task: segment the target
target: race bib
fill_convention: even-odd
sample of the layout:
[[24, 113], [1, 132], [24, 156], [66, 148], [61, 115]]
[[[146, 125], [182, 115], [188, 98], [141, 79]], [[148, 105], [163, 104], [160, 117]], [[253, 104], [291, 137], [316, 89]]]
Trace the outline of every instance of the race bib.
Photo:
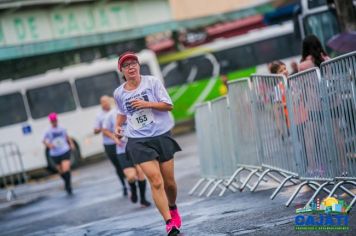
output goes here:
[[66, 140], [65, 140], [62, 138], [57, 138], [53, 139], [53, 145], [57, 148], [61, 148], [65, 146], [66, 144]]
[[135, 112], [130, 119], [130, 122], [135, 130], [138, 130], [154, 122], [153, 115], [151, 109], [142, 109]]

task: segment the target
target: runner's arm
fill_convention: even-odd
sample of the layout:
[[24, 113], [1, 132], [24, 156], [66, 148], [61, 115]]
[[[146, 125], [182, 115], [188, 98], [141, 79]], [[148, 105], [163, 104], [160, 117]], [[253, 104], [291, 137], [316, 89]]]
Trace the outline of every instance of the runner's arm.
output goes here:
[[163, 102], [155, 102], [140, 100], [135, 100], [131, 102], [131, 104], [134, 108], [139, 109], [149, 108], [161, 111], [171, 111], [173, 108], [174, 107], [170, 104]]
[[103, 134], [111, 139], [118, 145], [122, 144], [121, 143], [121, 142], [116, 136], [114, 133], [107, 129], [103, 128], [102, 130]]
[[102, 122], [101, 122], [99, 114], [96, 116], [96, 117], [94, 125], [94, 134], [98, 134], [102, 132]]
[[103, 135], [104, 135], [115, 141], [115, 137], [114, 133], [113, 133], [109, 130], [104, 128], [102, 129]]
[[126, 120], [126, 116], [121, 114], [117, 114], [115, 126], [115, 134], [118, 139], [121, 139], [122, 137], [122, 126], [125, 122]]
[[43, 140], [44, 145], [49, 149], [55, 148], [54, 147], [54, 145], [50, 143], [46, 140]]
[[67, 135], [66, 137], [67, 141], [70, 146], [70, 147], [73, 151], [75, 149], [75, 145], [72, 139]]

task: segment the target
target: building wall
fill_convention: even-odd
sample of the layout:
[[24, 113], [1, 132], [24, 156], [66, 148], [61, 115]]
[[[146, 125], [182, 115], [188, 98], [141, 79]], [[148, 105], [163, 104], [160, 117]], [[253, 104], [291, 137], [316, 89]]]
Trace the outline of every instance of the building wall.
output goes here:
[[202, 17], [215, 14], [223, 13], [236, 10], [268, 2], [271, 2], [268, 0], [169, 0], [171, 5], [172, 12], [172, 16], [175, 20], [179, 20], [190, 19], [197, 17]]
[[[7, 13], [0, 15], [0, 48], [5, 46], [20, 45], [73, 37], [98, 34], [126, 30], [147, 25], [170, 21], [171, 17], [170, 7], [166, 0], [150, 0], [148, 1], [119, 1], [105, 3], [73, 5], [55, 7], [48, 9], [20, 9], [17, 11]], [[148, 18], [148, 12], [152, 12]]]

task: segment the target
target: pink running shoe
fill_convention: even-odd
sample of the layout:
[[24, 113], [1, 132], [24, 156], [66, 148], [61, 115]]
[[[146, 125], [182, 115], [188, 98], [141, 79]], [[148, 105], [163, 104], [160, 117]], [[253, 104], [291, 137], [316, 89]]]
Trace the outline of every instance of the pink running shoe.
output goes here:
[[166, 231], [168, 236], [171, 236], [178, 235], [180, 232], [177, 225], [176, 225], [175, 221], [171, 219], [169, 223], [167, 224], [166, 225]]
[[172, 221], [174, 221], [179, 229], [181, 227], [181, 223], [182, 223], [181, 217], [179, 213], [177, 208], [173, 210], [170, 210], [171, 218], [172, 216]]

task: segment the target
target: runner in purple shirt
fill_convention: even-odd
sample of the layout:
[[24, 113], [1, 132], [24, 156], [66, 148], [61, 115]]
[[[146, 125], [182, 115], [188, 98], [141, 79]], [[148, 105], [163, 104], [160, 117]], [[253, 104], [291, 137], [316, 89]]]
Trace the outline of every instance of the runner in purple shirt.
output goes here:
[[[135, 166], [131, 160], [126, 154], [126, 150], [127, 138], [123, 136], [120, 141], [114, 134], [117, 113], [116, 109], [112, 109], [106, 117], [103, 122], [103, 127], [102, 131], [104, 135], [114, 141], [116, 145], [116, 159], [120, 164], [126, 177], [130, 187], [131, 194], [130, 198], [133, 203], [135, 203], [138, 201], [137, 192], [137, 187], [136, 183], [138, 184], [140, 196], [140, 203], [142, 207], [147, 207], [151, 205], [151, 203], [147, 201], [145, 196], [146, 188], [146, 180], [143, 172], [138, 165]], [[123, 127], [124, 129], [126, 125], [124, 123]]]
[[128, 195], [125, 180], [125, 176], [123, 172], [123, 169], [118, 160], [116, 154], [116, 145], [114, 141], [103, 133], [103, 124], [106, 117], [110, 112], [111, 110], [111, 104], [112, 98], [108, 96], [105, 95], [100, 98], [100, 101], [101, 109], [98, 113], [95, 120], [94, 129], [94, 134], [98, 134], [102, 132], [104, 149], [107, 156], [110, 160], [114, 167], [116, 171], [117, 176], [118, 176], [123, 188], [123, 195], [126, 196]]
[[58, 125], [58, 119], [56, 113], [50, 113], [48, 118], [52, 126], [45, 132], [43, 140], [44, 145], [49, 149], [49, 153], [50, 157], [55, 162], [57, 169], [65, 184], [65, 190], [67, 191], [68, 195], [72, 195], [71, 179], [70, 166], [70, 162], [71, 150], [75, 149], [75, 146], [72, 140], [68, 135], [65, 129], [59, 126]]

